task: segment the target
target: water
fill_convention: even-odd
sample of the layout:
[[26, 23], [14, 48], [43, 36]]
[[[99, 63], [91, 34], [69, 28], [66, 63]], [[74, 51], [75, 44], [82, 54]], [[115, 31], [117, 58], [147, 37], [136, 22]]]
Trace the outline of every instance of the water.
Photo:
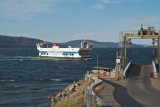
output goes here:
[[[84, 78], [84, 74], [88, 71], [92, 69], [92, 67], [97, 65], [96, 62], [97, 53], [99, 57], [99, 66], [107, 67], [111, 67], [114, 68], [115, 66], [115, 61], [116, 51], [119, 51], [119, 49], [93, 49], [92, 54], [93, 58], [92, 60], [74, 61], [62, 61], [44, 60], [40, 58], [37, 56], [38, 54], [35, 47], [0, 47], [0, 107], [50, 107], [50, 101], [48, 98], [48, 96], [63, 89], [69, 84], [76, 80]], [[137, 63], [146, 63], [144, 64], [150, 63], [155, 56], [152, 49], [130, 49], [127, 51], [129, 58], [130, 59], [131, 59]], [[136, 60], [136, 59], [140, 59], [141, 60]], [[132, 56], [133, 58], [130, 57]]]

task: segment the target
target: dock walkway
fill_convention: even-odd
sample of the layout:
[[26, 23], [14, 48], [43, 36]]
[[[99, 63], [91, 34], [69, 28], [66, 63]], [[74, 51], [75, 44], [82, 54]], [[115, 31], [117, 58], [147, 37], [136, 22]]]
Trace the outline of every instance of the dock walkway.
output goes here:
[[118, 81], [114, 80], [111, 80], [103, 79], [104, 89], [100, 91], [97, 94], [98, 96], [107, 102], [114, 107], [159, 107], [160, 105], [160, 100], [159, 102], [160, 96], [160, 88], [156, 88], [160, 86], [155, 87], [155, 82], [154, 80], [150, 78], [150, 72], [152, 72], [152, 66], [150, 65], [134, 65], [130, 71], [129, 76], [127, 79]]

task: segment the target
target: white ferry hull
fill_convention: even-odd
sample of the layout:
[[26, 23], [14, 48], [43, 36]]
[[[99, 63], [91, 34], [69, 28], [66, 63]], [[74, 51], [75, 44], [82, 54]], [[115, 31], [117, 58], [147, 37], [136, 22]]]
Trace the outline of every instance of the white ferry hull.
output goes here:
[[57, 49], [49, 48], [42, 48], [44, 49], [39, 49], [39, 56], [42, 57], [58, 58], [81, 58], [81, 55], [80, 57], [78, 50], [79, 52], [79, 48], [72, 48], [70, 49], [66, 48], [68, 49], [62, 48]]
[[[54, 45], [50, 48], [48, 48], [48, 45], [44, 43], [39, 43], [41, 44], [37, 44], [37, 49], [39, 52], [39, 56], [43, 58], [47, 58], [62, 59], [79, 59], [86, 58], [90, 58], [90, 53], [91, 47], [90, 49], [89, 45], [85, 44], [85, 48], [83, 48], [83, 44], [80, 45], [82, 45], [81, 48], [70, 48], [72, 47], [65, 48], [61, 48], [55, 44], [52, 44]], [[86, 43], [85, 41], [84, 43]], [[87, 49], [86, 47], [87, 45]]]

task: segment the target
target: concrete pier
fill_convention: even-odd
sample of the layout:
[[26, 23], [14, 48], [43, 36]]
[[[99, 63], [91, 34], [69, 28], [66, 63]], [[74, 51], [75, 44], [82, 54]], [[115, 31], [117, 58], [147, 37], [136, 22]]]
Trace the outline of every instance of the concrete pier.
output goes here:
[[159, 107], [160, 105], [159, 98], [160, 100], [160, 80], [158, 79], [154, 79], [151, 74], [153, 72], [153, 68], [152, 65], [132, 65], [127, 71], [128, 75], [126, 79], [122, 79], [118, 81], [112, 80], [103, 79], [103, 84], [105, 87], [105, 88], [97, 93], [98, 96], [102, 99], [106, 101], [111, 105], [114, 107]]

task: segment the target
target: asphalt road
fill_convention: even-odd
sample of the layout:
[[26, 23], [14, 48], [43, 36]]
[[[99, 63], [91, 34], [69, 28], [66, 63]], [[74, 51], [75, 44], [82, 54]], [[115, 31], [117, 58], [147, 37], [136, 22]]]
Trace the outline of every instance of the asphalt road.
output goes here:
[[[134, 65], [134, 66], [131, 72], [130, 73], [129, 78], [119, 81], [102, 80], [104, 81], [105, 89], [98, 93], [99, 97], [100, 97], [114, 107], [160, 107], [160, 90], [155, 89], [152, 85], [150, 79], [150, 72], [152, 71], [152, 67], [149, 65]], [[108, 89], [109, 91], [106, 90]]]

